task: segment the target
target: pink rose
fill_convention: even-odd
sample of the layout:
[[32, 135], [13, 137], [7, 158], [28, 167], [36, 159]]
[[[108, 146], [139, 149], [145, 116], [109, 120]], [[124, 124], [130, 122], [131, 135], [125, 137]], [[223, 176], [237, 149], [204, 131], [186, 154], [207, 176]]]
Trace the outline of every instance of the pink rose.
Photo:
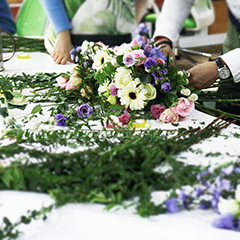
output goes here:
[[137, 64], [135, 65], [138, 66], [144, 63], [144, 60], [139, 59], [142, 58], [144, 58], [146, 61], [147, 58], [144, 53], [144, 50], [140, 49], [136, 49], [138, 50], [134, 50], [130, 53], [133, 54], [134, 58], [138, 61], [141, 61]]
[[77, 86], [73, 86], [71, 82], [72, 81], [68, 81], [66, 85], [66, 90], [69, 90], [67, 91], [77, 89]]
[[161, 63], [165, 65], [166, 63], [163, 59], [159, 58], [156, 58], [158, 59], [154, 59], [161, 64]]
[[163, 110], [165, 111], [161, 114], [159, 119], [164, 123], [177, 123], [179, 119], [178, 115], [175, 114], [171, 108], [167, 108], [169, 109]]
[[159, 118], [162, 113], [166, 108], [165, 106], [158, 104], [154, 105], [152, 105], [150, 111], [152, 115], [155, 119], [159, 119]]
[[119, 121], [124, 125], [128, 123], [131, 116], [131, 114], [127, 112], [126, 112], [119, 117]]
[[66, 78], [64, 78], [60, 76], [56, 79], [57, 81], [57, 82], [61, 89], [62, 88], [66, 88], [67, 83], [68, 79]]
[[178, 104], [174, 107], [172, 109], [174, 112], [176, 114], [183, 118], [189, 115], [194, 111], [195, 107], [195, 105], [193, 101], [189, 101], [187, 98], [182, 97], [178, 99]]

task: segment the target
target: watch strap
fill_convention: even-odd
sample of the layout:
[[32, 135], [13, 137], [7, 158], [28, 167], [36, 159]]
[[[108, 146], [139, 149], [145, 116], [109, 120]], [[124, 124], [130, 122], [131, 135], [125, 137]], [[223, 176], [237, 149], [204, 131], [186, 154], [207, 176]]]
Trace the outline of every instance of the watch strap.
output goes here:
[[215, 61], [218, 67], [218, 69], [220, 69], [224, 67], [224, 63], [222, 62], [221, 58], [216, 58]]

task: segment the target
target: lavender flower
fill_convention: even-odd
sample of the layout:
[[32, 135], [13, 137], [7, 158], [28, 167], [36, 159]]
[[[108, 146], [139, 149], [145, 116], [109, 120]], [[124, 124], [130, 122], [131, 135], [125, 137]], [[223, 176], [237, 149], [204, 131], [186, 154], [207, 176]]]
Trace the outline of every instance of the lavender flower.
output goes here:
[[233, 215], [228, 213], [229, 214], [225, 214], [220, 217], [221, 218], [216, 219], [212, 222], [212, 226], [216, 228], [232, 230], [235, 230], [234, 223], [234, 217]]
[[165, 91], [163, 92], [169, 92], [171, 90], [171, 86], [169, 82], [166, 82], [161, 85], [161, 89]]
[[146, 41], [145, 37], [139, 35], [139, 36], [136, 37], [137, 44], [142, 47], [144, 47], [146, 43]]
[[57, 123], [57, 126], [66, 126], [66, 123], [67, 117], [63, 116], [65, 115], [60, 114], [56, 114], [55, 118], [56, 117], [55, 119]]
[[137, 30], [136, 28], [136, 33], [139, 34], [144, 34], [142, 33], [148, 34], [149, 33], [149, 29], [147, 28], [145, 23], [140, 23], [138, 26]]
[[166, 206], [169, 213], [175, 213], [179, 211], [178, 203], [177, 202], [176, 198], [172, 197], [173, 198], [168, 198], [170, 199], [166, 200]]
[[135, 59], [133, 55], [134, 54], [129, 53], [125, 53], [127, 54], [124, 54], [123, 58], [123, 62], [126, 66], [130, 67], [134, 65], [135, 63]]
[[85, 119], [86, 117], [88, 118], [93, 114], [93, 110], [91, 106], [88, 104], [83, 104], [77, 109], [77, 113], [80, 118]]

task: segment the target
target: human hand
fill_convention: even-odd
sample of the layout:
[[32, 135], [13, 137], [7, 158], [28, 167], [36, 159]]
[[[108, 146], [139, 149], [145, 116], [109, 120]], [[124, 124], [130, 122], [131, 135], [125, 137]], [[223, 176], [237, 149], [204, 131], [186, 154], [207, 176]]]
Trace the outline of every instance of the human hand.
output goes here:
[[52, 57], [53, 61], [57, 63], [58, 64], [66, 64], [69, 59], [70, 61], [70, 52], [72, 48], [72, 46], [70, 32], [69, 30], [66, 30], [62, 31], [57, 34], [57, 38], [55, 46], [53, 52]]
[[190, 74], [188, 87], [193, 87], [196, 89], [203, 89], [211, 86], [218, 78], [217, 73], [218, 75], [218, 70], [215, 61], [209, 61], [211, 62], [206, 62], [199, 64], [188, 70], [188, 71]]

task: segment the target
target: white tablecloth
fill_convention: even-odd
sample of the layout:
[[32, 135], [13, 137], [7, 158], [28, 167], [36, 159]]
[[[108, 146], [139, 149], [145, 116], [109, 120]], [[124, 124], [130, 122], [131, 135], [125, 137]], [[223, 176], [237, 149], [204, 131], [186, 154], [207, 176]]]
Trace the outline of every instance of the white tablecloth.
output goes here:
[[[19, 240], [78, 240], [108, 240], [112, 239], [117, 240], [157, 240], [161, 239], [168, 240], [187, 240], [198, 239], [224, 240], [228, 239], [235, 240], [240, 240], [240, 233], [227, 230], [221, 230], [211, 227], [212, 220], [219, 216], [210, 210], [205, 211], [201, 210], [184, 211], [174, 214], [165, 214], [148, 218], [142, 218], [135, 213], [134, 207], [126, 209], [121, 209], [117, 211], [103, 211], [104, 206], [100, 204], [68, 204], [58, 209], [54, 209], [48, 216], [48, 218], [45, 222], [41, 220], [35, 221], [28, 225], [19, 227], [24, 233]], [[212, 164], [217, 164], [229, 161], [236, 161], [240, 154], [239, 145], [240, 141], [233, 136], [234, 131], [240, 133], [239, 127], [233, 125], [222, 131], [223, 135], [218, 137], [212, 137], [192, 147], [198, 149], [202, 151], [197, 155], [191, 152], [185, 152], [179, 155], [178, 159], [185, 162], [205, 165]], [[47, 194], [41, 194], [17, 191], [0, 191], [0, 218], [7, 216], [13, 222], [17, 220], [21, 215], [25, 215], [28, 210], [37, 210], [54, 202]], [[4, 65], [6, 69], [4, 73], [8, 75], [26, 73], [33, 74], [37, 72], [64, 72], [72, 70], [73, 64], [62, 65], [58, 65], [54, 63], [49, 55], [40, 53], [30, 53], [30, 59], [19, 59], [15, 57]], [[196, 111], [184, 121], [180, 122], [180, 126], [184, 127], [191, 126], [195, 127], [202, 126], [201, 122], [205, 122], [205, 126], [215, 118]], [[151, 128], [174, 128], [171, 124], [166, 124], [154, 122]], [[159, 202], [162, 198], [163, 192], [153, 192], [153, 201]], [[218, 152], [221, 154], [217, 157], [205, 157], [208, 152]]]

